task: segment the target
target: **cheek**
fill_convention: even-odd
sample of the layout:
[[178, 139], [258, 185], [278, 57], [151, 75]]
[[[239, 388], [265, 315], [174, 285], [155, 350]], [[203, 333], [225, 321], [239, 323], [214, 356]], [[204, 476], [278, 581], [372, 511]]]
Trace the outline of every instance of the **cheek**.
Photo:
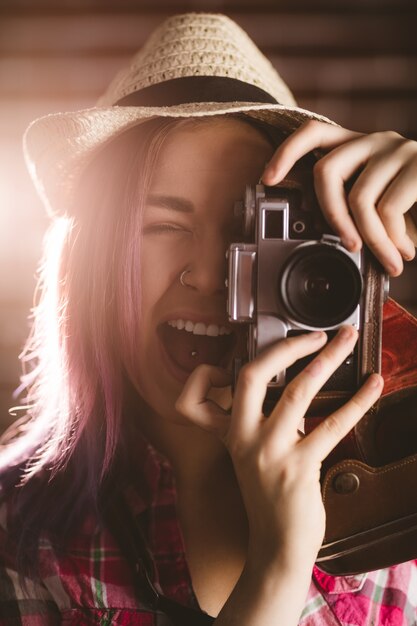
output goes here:
[[141, 308], [142, 306], [141, 317], [146, 328], [152, 320], [153, 314], [153, 308], [168, 288], [169, 284], [169, 277], [165, 265], [161, 263], [152, 263], [152, 259], [148, 258], [141, 265]]
[[141, 281], [142, 319], [146, 322], [152, 320], [153, 314], [153, 308], [179, 277], [187, 262], [186, 250], [188, 245], [174, 245], [166, 238], [162, 237], [153, 241], [146, 239], [142, 245], [142, 256], [140, 276]]

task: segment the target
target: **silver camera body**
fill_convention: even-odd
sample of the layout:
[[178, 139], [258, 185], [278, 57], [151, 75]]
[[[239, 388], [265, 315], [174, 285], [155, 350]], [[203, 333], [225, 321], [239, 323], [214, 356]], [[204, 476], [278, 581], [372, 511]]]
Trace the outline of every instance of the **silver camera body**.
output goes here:
[[[235, 217], [242, 219], [242, 242], [231, 244], [228, 251], [228, 313], [230, 322], [248, 324], [247, 345], [247, 358], [252, 360], [267, 347], [281, 339], [308, 331], [320, 329], [332, 336], [342, 324], [350, 324], [360, 330], [363, 292], [363, 252], [349, 252], [342, 244], [340, 238], [323, 230], [323, 221], [318, 223], [314, 212], [292, 206], [291, 191], [278, 187], [267, 187], [260, 185], [247, 187], [244, 201], [235, 204]], [[341, 388], [354, 389], [358, 383], [358, 356], [355, 351], [326, 383], [328, 389]], [[304, 367], [310, 358], [306, 357], [293, 368], [279, 373], [269, 384], [269, 388], [280, 389]], [[234, 362], [236, 379], [242, 361]]]

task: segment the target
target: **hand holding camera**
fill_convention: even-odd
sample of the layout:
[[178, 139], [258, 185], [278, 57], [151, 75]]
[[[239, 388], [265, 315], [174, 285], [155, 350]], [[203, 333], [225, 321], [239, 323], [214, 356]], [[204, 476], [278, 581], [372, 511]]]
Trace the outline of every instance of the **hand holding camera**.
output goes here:
[[[232, 458], [248, 517], [250, 538], [248, 561], [256, 564], [256, 571], [262, 572], [274, 563], [278, 566], [292, 564], [310, 573], [324, 534], [325, 515], [320, 492], [320, 463], [359, 420], [380, 395], [382, 388], [382, 377], [372, 375], [351, 400], [331, 415], [311, 433], [303, 437], [298, 428], [308, 406], [321, 387], [352, 351], [357, 339], [357, 332], [351, 326], [344, 326], [333, 340], [326, 345], [326, 334], [322, 332], [307, 333], [282, 340], [267, 349], [241, 369], [230, 415], [209, 398], [211, 388], [228, 386], [231, 377], [226, 370], [214, 366], [204, 365], [197, 367], [190, 376], [176, 404], [176, 409], [193, 423], [219, 436], [227, 447]], [[287, 387], [267, 420], [262, 413], [262, 405], [268, 382], [278, 372], [286, 369], [299, 359], [317, 351], [322, 351]], [[307, 509], [309, 513], [308, 527], [304, 524]]]
[[[255, 319], [258, 303], [258, 252], [273, 249], [271, 265], [275, 278], [264, 297], [273, 299], [272, 318], [281, 318], [282, 335], [252, 354], [253, 358], [242, 364], [236, 383], [231, 415], [210, 398], [211, 389], [230, 385], [232, 376], [220, 368], [205, 366], [198, 367], [187, 381], [176, 407], [188, 420], [220, 436], [231, 454], [249, 518], [251, 559], [275, 560], [279, 564], [297, 554], [300, 546], [303, 552], [301, 562], [306, 563], [308, 554], [314, 560], [323, 537], [324, 512], [320, 491], [320, 467], [322, 461], [369, 410], [381, 394], [383, 380], [376, 374], [369, 376], [363, 385], [358, 377], [357, 388], [311, 432], [303, 437], [299, 431], [300, 422], [323, 386], [334, 380], [339, 369], [343, 370], [356, 352], [356, 366], [363, 356], [358, 352], [359, 337], [376, 331], [370, 307], [367, 318], [362, 317], [368, 303], [362, 292], [367, 283], [366, 260], [361, 244], [362, 238], [383, 266], [371, 262], [371, 284], [379, 286], [376, 306], [381, 307], [384, 293], [384, 269], [395, 275], [402, 270], [402, 258], [412, 257], [411, 249], [407, 249], [407, 237], [417, 242], [417, 233], [412, 216], [412, 205], [417, 195], [417, 177], [410, 174], [416, 169], [417, 145], [389, 132], [367, 136], [324, 124], [308, 123], [290, 136], [277, 151], [265, 171], [263, 182], [271, 186], [279, 182], [278, 191], [265, 192], [265, 187], [251, 188], [237, 209], [244, 224], [251, 224], [239, 245], [247, 262], [232, 264], [242, 274], [229, 273], [229, 284], [242, 285], [235, 290], [240, 295], [229, 312], [247, 310], [248, 348], [258, 340]], [[323, 212], [333, 228], [331, 236], [313, 209], [314, 217], [307, 217], [305, 226], [300, 227], [298, 211], [304, 211], [304, 204], [314, 205], [311, 194], [304, 197], [302, 177], [295, 181], [287, 175], [298, 159], [316, 147], [329, 148], [327, 193], [322, 188], [326, 166], [314, 167], [314, 186]], [[389, 198], [396, 189], [393, 173], [400, 177], [404, 192], [398, 196], [390, 219], [377, 212], [378, 202], [370, 200], [368, 221], [358, 218], [349, 194], [345, 197], [344, 174], [336, 168], [343, 161], [350, 173], [363, 169], [350, 190], [360, 183], [370, 198]], [[335, 267], [348, 275], [353, 309], [342, 315], [344, 292], [332, 278]], [[265, 420], [263, 401], [272, 380], [280, 384], [280, 396]], [[320, 304], [328, 299], [332, 284], [339, 295], [330, 309], [324, 306], [324, 314], [333, 314], [333, 328], [328, 328]], [[327, 262], [308, 264], [305, 248], [326, 252]], [[280, 218], [265, 216], [254, 223], [256, 204], [265, 211], [281, 211]], [[398, 151], [391, 151], [385, 167], [381, 167], [384, 148], [393, 141], [400, 143]], [[292, 286], [284, 278], [297, 271], [300, 278], [293, 288], [302, 300], [293, 300]], [[403, 240], [396, 245], [390, 236], [403, 230]], [[314, 524], [304, 525], [306, 509], [314, 518]], [[274, 551], [280, 543], [289, 549], [278, 557]], [[344, 340], [339, 334], [348, 321], [350, 330]], [[256, 227], [261, 237], [268, 232], [279, 236], [257, 240]], [[299, 301], [306, 310], [294, 320]], [[372, 156], [366, 159], [361, 151], [365, 146]], [[383, 235], [377, 225], [385, 224]], [[305, 238], [310, 228], [315, 234]], [[294, 373], [287, 381], [286, 372]], [[356, 299], [360, 283], [361, 295]], [[396, 262], [396, 272], [390, 271]]]
[[[410, 215], [404, 217], [413, 194], [417, 195], [415, 180], [408, 179], [407, 192], [393, 203], [392, 194], [397, 185], [386, 176], [395, 172], [401, 178], [409, 178], [409, 170], [417, 166], [417, 145], [393, 133], [377, 133], [367, 136], [316, 121], [304, 125], [280, 145], [261, 178], [273, 186], [248, 186], [244, 200], [236, 204], [235, 215], [242, 223], [242, 241], [229, 246], [228, 309], [230, 320], [248, 325], [247, 352], [234, 360], [234, 385], [243, 363], [254, 358], [276, 340], [316, 329], [325, 330], [331, 338], [342, 324], [352, 324], [359, 332], [359, 341], [353, 352], [326, 383], [310, 409], [324, 415], [335, 408], [358, 388], [370, 373], [380, 371], [382, 307], [388, 292], [388, 280], [383, 267], [393, 275], [403, 269], [400, 254], [409, 259], [414, 255], [414, 245], [405, 230], [407, 222], [412, 237], [414, 223]], [[284, 387], [312, 358], [299, 361], [270, 381], [264, 411], [268, 413]], [[333, 148], [330, 153], [317, 161], [308, 151], [318, 147]], [[384, 168], [381, 162], [388, 145], [390, 158]], [[373, 195], [382, 190], [384, 194], [373, 206]], [[363, 164], [366, 149], [369, 159], [364, 169]], [[368, 245], [362, 247], [359, 232]], [[393, 152], [392, 142], [399, 148]], [[349, 192], [344, 191], [349, 181]], [[391, 201], [388, 212], [387, 199]], [[398, 246], [394, 251], [394, 240]]]
[[[366, 249], [350, 253], [342, 244], [340, 238], [334, 235], [322, 220], [309, 186], [303, 181], [299, 171], [293, 169], [291, 177], [276, 187], [248, 186], [244, 203], [237, 203], [235, 211], [243, 223], [243, 241], [231, 245], [227, 254], [229, 261], [228, 284], [228, 314], [231, 321], [247, 325], [247, 353], [234, 359], [234, 381], [236, 385], [241, 365], [247, 360], [252, 360], [276, 341], [317, 329], [325, 330], [331, 338], [342, 325], [350, 324], [361, 332], [361, 341], [324, 385], [322, 392], [331, 392], [333, 398], [350, 396], [370, 372], [366, 369], [368, 359], [364, 358], [366, 333], [371, 311], [381, 318], [382, 312], [383, 292], [386, 286], [382, 269], [373, 264], [374, 272], [369, 273], [372, 261]], [[287, 383], [293, 379], [312, 358], [306, 356], [279, 373], [269, 382], [267, 400], [271, 408]], [[376, 371], [379, 361], [375, 359]]]
[[[280, 145], [262, 174], [262, 182], [266, 185], [275, 185], [283, 179], [298, 160], [309, 152], [319, 150], [321, 156], [314, 167], [314, 185], [321, 209], [327, 221], [339, 236], [347, 249], [351, 251], [360, 249], [363, 240], [391, 276], [398, 276], [403, 270], [403, 260], [414, 259], [417, 242], [417, 149], [417, 143], [391, 131], [363, 134], [334, 125], [314, 121], [310, 121], [301, 126]], [[356, 174], [356, 180], [347, 194], [345, 184]]]

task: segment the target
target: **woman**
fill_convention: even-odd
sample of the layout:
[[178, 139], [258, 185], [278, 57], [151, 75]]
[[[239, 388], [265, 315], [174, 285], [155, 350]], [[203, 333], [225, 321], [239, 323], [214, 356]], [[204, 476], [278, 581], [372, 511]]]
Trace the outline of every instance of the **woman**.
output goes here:
[[[327, 334], [317, 331], [277, 343], [241, 369], [230, 410], [230, 367], [233, 356], [245, 347], [243, 334], [226, 320], [225, 250], [239, 233], [232, 209], [247, 185], [261, 180], [268, 185], [299, 176], [293, 165], [315, 148], [326, 152], [314, 168], [315, 187], [323, 213], [350, 251], [366, 242], [392, 276], [401, 273], [404, 260], [413, 259], [416, 230], [408, 212], [416, 196], [417, 145], [392, 132], [364, 135], [343, 129], [315, 114], [297, 108], [287, 88], [246, 35], [224, 15], [187, 14], [167, 20], [109, 88], [96, 109], [44, 118], [33, 123], [26, 136], [26, 154], [36, 184], [53, 218], [42, 267], [42, 290], [26, 355], [36, 364], [27, 374], [29, 419], [3, 452], [2, 557], [1, 624], [196, 624], [203, 623], [230, 624], [352, 624], [415, 623], [415, 563], [407, 563], [364, 577], [332, 579], [313, 567], [323, 537], [325, 519], [318, 476], [321, 462], [382, 393], [382, 378], [373, 374], [355, 396], [305, 438], [297, 429], [314, 395], [354, 348], [357, 332], [348, 325], [326, 346]], [[267, 382], [296, 360], [322, 350], [289, 385], [267, 420], [261, 414]], [[359, 173], [347, 198], [343, 183]]]

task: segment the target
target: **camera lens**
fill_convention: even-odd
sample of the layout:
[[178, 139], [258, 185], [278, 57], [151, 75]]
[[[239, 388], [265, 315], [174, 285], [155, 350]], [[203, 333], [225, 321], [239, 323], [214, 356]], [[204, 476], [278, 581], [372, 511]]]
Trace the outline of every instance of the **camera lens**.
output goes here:
[[319, 243], [298, 246], [288, 259], [281, 275], [279, 288], [283, 302], [291, 319], [295, 322], [312, 327], [323, 328], [336, 326], [348, 318], [354, 311], [358, 304], [362, 289], [362, 278], [358, 268], [350, 257], [340, 249], [328, 244]]

